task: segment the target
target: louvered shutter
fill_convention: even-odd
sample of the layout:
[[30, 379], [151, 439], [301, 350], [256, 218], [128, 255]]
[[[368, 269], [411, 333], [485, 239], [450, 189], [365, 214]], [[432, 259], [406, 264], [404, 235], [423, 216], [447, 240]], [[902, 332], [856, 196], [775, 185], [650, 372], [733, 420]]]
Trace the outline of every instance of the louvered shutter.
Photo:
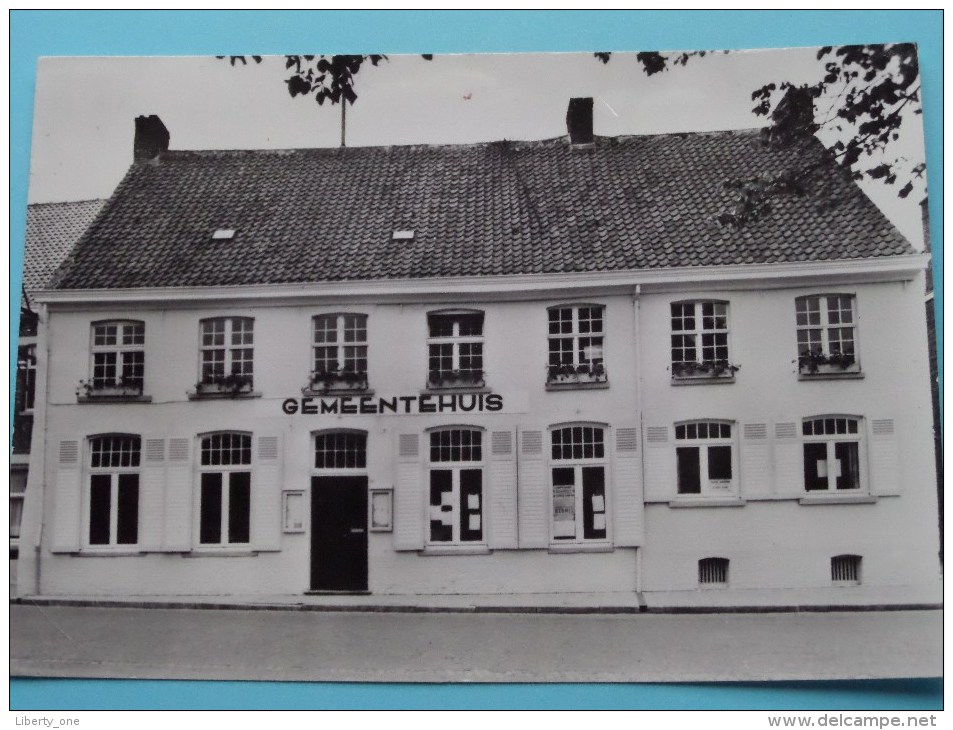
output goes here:
[[193, 505], [192, 464], [190, 456], [192, 440], [188, 438], [170, 438], [167, 445], [163, 535], [161, 550], [168, 552], [180, 552], [192, 550], [192, 519]]
[[156, 551], [161, 549], [163, 540], [165, 489], [165, 457], [166, 443], [164, 439], [147, 437], [142, 440], [143, 448], [141, 466], [141, 476], [139, 484], [139, 548], [143, 551]]
[[741, 426], [740, 450], [741, 472], [741, 480], [740, 495], [746, 499], [758, 499], [770, 497], [773, 493], [773, 486], [771, 476], [771, 459], [768, 435], [768, 425], [764, 423], [746, 423]]
[[774, 469], [776, 494], [785, 497], [794, 497], [803, 496], [805, 491], [804, 484], [804, 468], [803, 445], [798, 436], [799, 423], [793, 422], [780, 422], [774, 424]]
[[281, 492], [282, 480], [281, 438], [280, 434], [257, 435], [257, 442], [253, 457], [251, 497], [251, 544], [254, 549], [260, 551], [276, 551], [281, 549]]
[[631, 547], [644, 544], [644, 507], [642, 491], [642, 479], [638, 445], [639, 433], [637, 424], [623, 424], [615, 429], [614, 487], [612, 504], [614, 525], [614, 545], [622, 547]]
[[487, 543], [491, 549], [514, 549], [518, 547], [518, 523], [516, 467], [514, 432], [507, 430], [490, 432], [490, 450], [488, 488], [488, 496], [487, 500], [489, 507]]
[[80, 549], [81, 535], [81, 471], [80, 442], [76, 440], [63, 440], [58, 443], [53, 524], [53, 534], [51, 551], [55, 553], [76, 552]]
[[548, 502], [546, 492], [549, 482], [546, 472], [546, 465], [544, 451], [544, 430], [531, 428], [519, 432], [518, 446], [519, 450], [518, 543], [520, 548], [547, 548], [549, 543], [549, 525]]
[[645, 445], [643, 457], [644, 463], [644, 483], [645, 502], [668, 502], [675, 498], [677, 491], [677, 478], [674, 449], [671, 440], [670, 428], [668, 426], [657, 425], [645, 427]]
[[900, 496], [902, 483], [899, 464], [899, 450], [895, 432], [895, 424], [893, 419], [871, 419], [868, 433], [870, 482], [872, 494], [880, 496]]
[[421, 438], [418, 433], [398, 433], [396, 476], [394, 492], [394, 514], [393, 545], [395, 550], [402, 551], [422, 550], [424, 546], [424, 497], [425, 493], [423, 481]]

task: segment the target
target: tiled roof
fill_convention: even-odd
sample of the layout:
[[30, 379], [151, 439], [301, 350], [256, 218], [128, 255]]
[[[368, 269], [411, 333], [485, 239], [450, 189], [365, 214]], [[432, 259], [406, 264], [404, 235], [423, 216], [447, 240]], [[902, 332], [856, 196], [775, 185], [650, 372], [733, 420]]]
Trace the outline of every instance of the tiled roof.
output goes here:
[[28, 293], [47, 287], [55, 270], [62, 262], [107, 201], [98, 199], [85, 201], [32, 204], [28, 205], [24, 249], [23, 287]]
[[[824, 181], [837, 205], [821, 205], [817, 196], [777, 196], [770, 214], [735, 231], [722, 230], [712, 221], [732, 200], [725, 181], [781, 172], [803, 159], [804, 153], [763, 147], [757, 130], [739, 132], [598, 138], [594, 150], [571, 150], [565, 137], [541, 142], [265, 151], [169, 151], [152, 161], [135, 163], [58, 278], [59, 289], [244, 284], [593, 271], [859, 258], [910, 254], [915, 251], [846, 174], [825, 162]], [[233, 239], [211, 240], [214, 230], [235, 229]], [[394, 230], [414, 231], [413, 240], [392, 240]], [[818, 143], [811, 154], [825, 154]]]

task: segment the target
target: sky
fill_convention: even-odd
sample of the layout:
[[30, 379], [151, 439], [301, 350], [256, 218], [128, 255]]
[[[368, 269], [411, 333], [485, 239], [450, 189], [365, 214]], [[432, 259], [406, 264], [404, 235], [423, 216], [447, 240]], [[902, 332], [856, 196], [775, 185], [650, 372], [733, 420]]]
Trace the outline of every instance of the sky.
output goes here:
[[[438, 55], [430, 62], [419, 56], [391, 56], [377, 67], [366, 65], [356, 77], [357, 102], [347, 110], [347, 145], [448, 144], [490, 141], [547, 139], [565, 134], [565, 111], [570, 96], [595, 97], [594, 127], [597, 135], [647, 134], [753, 128], [765, 123], [751, 112], [751, 92], [769, 81], [814, 82], [821, 70], [814, 48], [714, 53], [648, 78], [633, 54], [615, 54], [607, 65], [588, 54], [518, 54]], [[266, 57], [262, 64], [235, 65], [212, 57], [49, 57], [40, 60], [36, 85], [29, 199], [31, 203], [106, 198], [112, 193], [131, 163], [135, 116], [157, 113], [170, 131], [172, 149], [243, 149], [333, 147], [340, 143], [340, 107], [288, 95], [283, 57]], [[922, 247], [919, 205], [924, 193], [921, 185], [904, 202], [896, 197], [896, 188], [874, 183], [863, 188], [916, 247]], [[909, 118], [895, 153], [915, 161], [924, 158], [921, 117]]]

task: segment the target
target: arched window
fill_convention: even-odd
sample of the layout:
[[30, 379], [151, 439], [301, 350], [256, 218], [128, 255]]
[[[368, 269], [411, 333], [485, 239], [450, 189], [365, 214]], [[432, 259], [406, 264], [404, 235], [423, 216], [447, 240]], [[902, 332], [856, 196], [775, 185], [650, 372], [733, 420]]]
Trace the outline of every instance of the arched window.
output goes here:
[[89, 438], [89, 472], [90, 476], [88, 500], [89, 523], [88, 542], [92, 546], [135, 545], [138, 541], [139, 505], [139, 469], [141, 457], [141, 440], [138, 435], [118, 434], [109, 434]]
[[722, 496], [733, 493], [736, 485], [734, 473], [734, 430], [731, 421], [702, 420], [675, 424], [677, 476], [677, 491], [679, 495]]
[[429, 432], [430, 449], [429, 542], [436, 545], [471, 544], [484, 542], [483, 457], [483, 430], [474, 428], [462, 427], [438, 428]]
[[314, 439], [315, 454], [314, 461], [314, 469], [366, 469], [366, 454], [367, 436], [366, 432], [345, 430], [316, 433]]
[[250, 433], [221, 432], [203, 435], [200, 442], [200, 486], [199, 541], [202, 545], [215, 546], [244, 545], [250, 542], [251, 474], [252, 453]]
[[607, 515], [605, 449], [605, 428], [599, 425], [577, 424], [550, 428], [551, 447], [552, 505], [552, 539], [559, 544], [580, 541], [606, 540], [608, 536]]
[[862, 431], [859, 417], [833, 415], [805, 418], [802, 423], [805, 487], [805, 491], [824, 491], [859, 490], [861, 486], [861, 459], [860, 452]]

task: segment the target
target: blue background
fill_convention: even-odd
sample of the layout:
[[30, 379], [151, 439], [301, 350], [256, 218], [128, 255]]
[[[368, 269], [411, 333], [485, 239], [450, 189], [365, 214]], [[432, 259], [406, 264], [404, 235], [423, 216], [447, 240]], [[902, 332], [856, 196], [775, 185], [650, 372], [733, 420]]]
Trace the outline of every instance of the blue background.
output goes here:
[[[930, 196], [933, 201], [942, 201], [942, 11], [150, 11], [12, 11], [10, 15], [10, 102], [11, 364], [14, 359], [21, 279], [36, 60], [43, 55], [207, 55], [309, 53], [425, 53], [767, 48], [914, 41], [919, 45]], [[942, 708], [940, 679], [883, 681], [681, 685], [415, 685], [16, 679], [11, 681], [10, 709], [352, 709], [538, 708], [543, 709], [843, 709], [921, 710]], [[942, 332], [942, 207], [934, 203], [929, 212], [934, 255], [938, 332]], [[16, 368], [11, 367], [11, 393]]]

